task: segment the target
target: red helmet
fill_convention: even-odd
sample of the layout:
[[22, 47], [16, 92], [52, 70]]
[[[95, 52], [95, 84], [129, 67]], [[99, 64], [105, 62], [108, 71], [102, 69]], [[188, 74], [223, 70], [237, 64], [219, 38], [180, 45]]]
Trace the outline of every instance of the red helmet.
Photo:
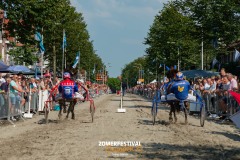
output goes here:
[[63, 76], [64, 80], [66, 78], [71, 78], [70, 73], [66, 72], [64, 72]]

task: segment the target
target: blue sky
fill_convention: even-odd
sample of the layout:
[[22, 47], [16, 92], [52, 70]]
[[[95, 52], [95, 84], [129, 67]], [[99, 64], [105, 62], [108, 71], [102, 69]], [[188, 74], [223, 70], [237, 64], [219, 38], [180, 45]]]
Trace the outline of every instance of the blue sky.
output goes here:
[[121, 73], [121, 69], [127, 64], [135, 59], [144, 55], [146, 46], [143, 43], [156, 14], [162, 9], [164, 3], [167, 3], [168, 0], [71, 0], [71, 4], [76, 8], [77, 12], [81, 12], [87, 25], [87, 29], [90, 35], [90, 40], [93, 40], [93, 44], [97, 54], [100, 56], [107, 68], [110, 77], [118, 77]]

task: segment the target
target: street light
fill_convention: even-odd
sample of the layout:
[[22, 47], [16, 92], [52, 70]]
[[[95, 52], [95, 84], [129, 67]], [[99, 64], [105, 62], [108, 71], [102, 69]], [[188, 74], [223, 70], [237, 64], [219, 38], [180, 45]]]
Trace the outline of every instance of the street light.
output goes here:
[[139, 69], [139, 79], [143, 79], [143, 76], [141, 72], [142, 72], [142, 64], [137, 64], [139, 63], [135, 64], [135, 65], [139, 65], [140, 66]]

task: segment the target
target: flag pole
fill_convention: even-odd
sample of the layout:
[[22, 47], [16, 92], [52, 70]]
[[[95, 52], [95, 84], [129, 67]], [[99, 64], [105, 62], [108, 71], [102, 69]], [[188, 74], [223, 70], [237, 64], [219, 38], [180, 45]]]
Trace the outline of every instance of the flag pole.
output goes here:
[[62, 60], [62, 78], [63, 80], [64, 67], [64, 53], [65, 47], [64, 40], [65, 30], [63, 28], [63, 41], [62, 45], [63, 49]]
[[[43, 57], [43, 53], [41, 53], [41, 77], [43, 77], [43, 64], [44, 66]], [[42, 39], [42, 44], [43, 42], [43, 26], [42, 29], [42, 35], [41, 33]]]

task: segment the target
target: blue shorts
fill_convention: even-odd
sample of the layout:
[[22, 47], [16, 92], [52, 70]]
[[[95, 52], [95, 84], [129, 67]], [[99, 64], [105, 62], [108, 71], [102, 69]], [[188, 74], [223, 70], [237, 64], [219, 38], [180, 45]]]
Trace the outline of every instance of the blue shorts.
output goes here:
[[14, 96], [10, 96], [10, 100], [12, 105], [16, 105], [16, 102], [21, 100], [21, 97], [18, 95]]

